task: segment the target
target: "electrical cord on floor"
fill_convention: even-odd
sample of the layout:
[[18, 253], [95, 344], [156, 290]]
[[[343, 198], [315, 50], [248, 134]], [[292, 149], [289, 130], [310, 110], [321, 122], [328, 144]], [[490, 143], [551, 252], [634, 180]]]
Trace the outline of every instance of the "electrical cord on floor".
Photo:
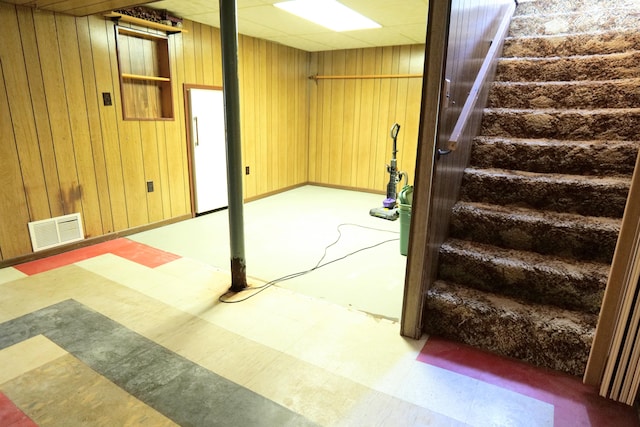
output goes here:
[[326, 258], [328, 249], [337, 244], [342, 237], [341, 227], [346, 226], [353, 226], [378, 231], [399, 234], [398, 231], [387, 230], [350, 223], [342, 223], [337, 226], [338, 236], [336, 240], [324, 248], [324, 252], [322, 256], [318, 261], [315, 266], [307, 270], [286, 275], [257, 287], [249, 287], [239, 292], [254, 291], [256, 292], [242, 299], [231, 301], [223, 299], [226, 296], [237, 292], [228, 292], [222, 295], [218, 298], [218, 302], [230, 304], [243, 302], [255, 296], [261, 292], [278, 283], [305, 275], [325, 266], [329, 265], [366, 250], [372, 249], [387, 243], [400, 240], [398, 238], [390, 239], [365, 247], [359, 249], [349, 253], [341, 257], [322, 264], [323, 260]]

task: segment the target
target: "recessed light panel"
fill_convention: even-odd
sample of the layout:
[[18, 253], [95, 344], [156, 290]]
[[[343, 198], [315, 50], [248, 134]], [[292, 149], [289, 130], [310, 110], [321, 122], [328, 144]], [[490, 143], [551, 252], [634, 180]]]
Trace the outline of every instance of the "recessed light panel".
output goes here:
[[274, 4], [274, 6], [307, 20], [337, 32], [376, 28], [382, 28], [379, 24], [353, 10], [334, 0], [294, 0]]

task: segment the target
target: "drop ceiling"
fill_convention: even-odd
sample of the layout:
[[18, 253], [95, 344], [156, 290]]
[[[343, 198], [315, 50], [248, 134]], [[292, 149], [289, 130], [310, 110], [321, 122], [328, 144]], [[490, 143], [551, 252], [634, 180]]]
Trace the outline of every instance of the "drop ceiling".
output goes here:
[[[414, 44], [421, 44], [425, 42], [427, 10], [428, 0], [339, 0], [344, 4], [380, 24], [383, 28], [342, 32], [334, 32], [323, 27], [292, 15], [272, 5], [280, 0], [237, 0], [238, 15], [238, 33], [271, 41], [310, 52], [345, 49]], [[165, 9], [179, 17], [220, 28], [218, 0], [162, 0], [145, 5], [158, 9]]]

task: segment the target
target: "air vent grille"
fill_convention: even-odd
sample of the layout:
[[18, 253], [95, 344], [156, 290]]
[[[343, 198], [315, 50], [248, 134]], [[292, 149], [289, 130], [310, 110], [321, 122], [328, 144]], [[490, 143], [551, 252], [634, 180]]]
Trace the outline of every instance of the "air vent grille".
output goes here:
[[33, 250], [38, 251], [49, 248], [84, 239], [82, 224], [80, 213], [71, 214], [44, 220], [36, 221], [28, 223], [29, 230], [31, 238]]

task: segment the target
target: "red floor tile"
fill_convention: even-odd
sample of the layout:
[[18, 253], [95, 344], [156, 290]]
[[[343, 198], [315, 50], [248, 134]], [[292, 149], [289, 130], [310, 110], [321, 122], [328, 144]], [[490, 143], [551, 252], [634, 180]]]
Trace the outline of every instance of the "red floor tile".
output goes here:
[[554, 426], [624, 426], [635, 427], [640, 425], [636, 411], [631, 407], [600, 397], [596, 389], [583, 384], [580, 378], [554, 371], [539, 368], [523, 362], [503, 357], [461, 344], [430, 336], [417, 359], [422, 362], [477, 379], [554, 405]]
[[0, 425], [8, 427], [37, 427], [37, 424], [32, 421], [29, 417], [16, 406], [13, 403], [6, 395], [0, 392]]
[[154, 268], [181, 257], [137, 242], [123, 238], [119, 238], [78, 249], [14, 266], [18, 270], [28, 275], [33, 275], [108, 253], [111, 253], [148, 267]]
[[180, 258], [180, 256], [151, 247], [143, 244], [126, 239], [116, 239], [121, 241], [117, 248], [113, 248], [110, 252], [114, 254], [129, 260], [151, 268], [155, 268], [159, 266]]

